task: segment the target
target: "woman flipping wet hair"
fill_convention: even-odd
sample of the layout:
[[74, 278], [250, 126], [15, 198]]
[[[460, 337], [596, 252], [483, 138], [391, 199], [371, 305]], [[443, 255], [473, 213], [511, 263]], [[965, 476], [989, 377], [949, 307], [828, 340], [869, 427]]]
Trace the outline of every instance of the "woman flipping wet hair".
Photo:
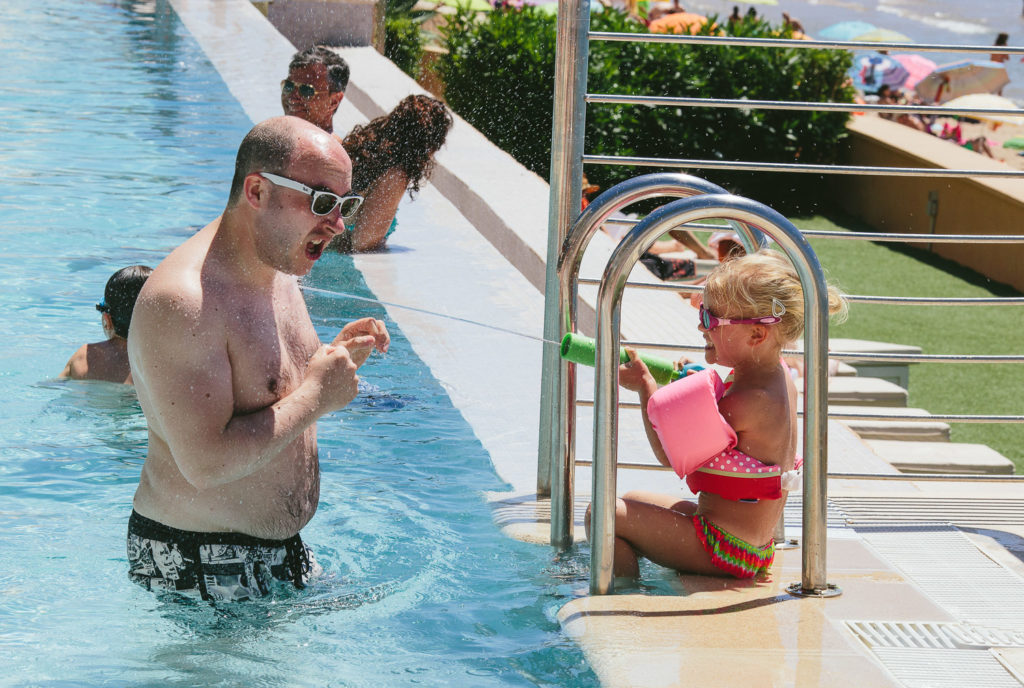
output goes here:
[[411, 198], [419, 189], [420, 182], [429, 177], [434, 164], [434, 155], [444, 143], [453, 122], [451, 114], [443, 103], [427, 95], [410, 95], [401, 101], [388, 115], [377, 118], [365, 125], [356, 126], [342, 142], [353, 163], [353, 192], [365, 197], [357, 216], [346, 225], [347, 231], [337, 236], [331, 243], [332, 248], [345, 252], [359, 252], [380, 249], [398, 225], [395, 216], [402, 195], [408, 190]]

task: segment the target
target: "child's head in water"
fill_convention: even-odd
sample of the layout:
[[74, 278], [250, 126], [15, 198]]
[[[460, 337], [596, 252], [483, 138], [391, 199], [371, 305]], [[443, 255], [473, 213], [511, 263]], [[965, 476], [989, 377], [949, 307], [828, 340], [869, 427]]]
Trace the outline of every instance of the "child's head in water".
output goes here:
[[[734, 358], [748, 351], [759, 351], [775, 360], [782, 348], [797, 340], [803, 334], [804, 320], [804, 301], [799, 276], [790, 262], [782, 253], [769, 249], [763, 249], [755, 253], [738, 257], [720, 264], [708, 275], [703, 294], [703, 306], [715, 318], [735, 320], [774, 317], [779, 321], [772, 324], [750, 324], [747, 330], [727, 325], [708, 330], [702, 325], [710, 347], [705, 353], [715, 359], [707, 362], [735, 366]], [[835, 287], [828, 286], [829, 313], [837, 315], [840, 320], [846, 317], [847, 301]]]
[[116, 336], [126, 339], [135, 303], [143, 285], [153, 270], [145, 265], [134, 265], [120, 269], [109, 278], [104, 291], [104, 298], [95, 308], [103, 314], [102, 320], [105, 334], [109, 338]]
[[103, 300], [95, 306], [101, 313], [102, 324], [106, 340], [82, 345], [69, 359], [59, 377], [63, 378], [97, 380], [131, 384], [132, 380], [127, 349], [127, 339], [134, 306], [140, 291], [152, 271], [148, 266], [136, 265], [120, 269], [112, 275], [106, 284]]

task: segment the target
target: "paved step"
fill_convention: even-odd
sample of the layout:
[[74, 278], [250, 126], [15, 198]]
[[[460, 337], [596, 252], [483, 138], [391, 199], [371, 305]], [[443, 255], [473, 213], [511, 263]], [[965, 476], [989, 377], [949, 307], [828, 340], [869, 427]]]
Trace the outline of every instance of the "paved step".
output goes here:
[[[843, 338], [830, 338], [829, 347], [831, 351], [866, 353], [903, 354], [922, 354], [922, 349], [917, 346], [867, 340]], [[850, 365], [857, 369], [860, 376], [880, 378], [901, 386], [905, 389], [909, 388], [909, 363], [893, 363], [869, 361], [851, 361]]]
[[854, 366], [842, 361], [837, 361], [837, 366], [835, 372], [830, 371], [830, 375], [845, 377], [852, 377], [859, 376], [859, 371]]
[[894, 467], [903, 472], [986, 474], [1014, 474], [1014, 463], [987, 445], [967, 443], [902, 441], [890, 440], [865, 440], [866, 444], [877, 454], [891, 463]]
[[[830, 338], [828, 347], [830, 352], [896, 354], [921, 354], [922, 350], [917, 346], [847, 338]], [[843, 365], [849, 365], [856, 369], [858, 376], [880, 378], [901, 386], [906, 390], [909, 386], [909, 363], [896, 363], [865, 361], [850, 361], [849, 363], [843, 362]], [[796, 350], [802, 350], [803, 343], [801, 339], [795, 345]]]
[[[919, 421], [895, 419], [883, 420], [842, 419], [837, 419], [863, 439], [948, 442], [950, 437], [950, 425], [940, 421]], [[905, 415], [920, 417], [926, 417], [931, 415], [927, 410], [916, 408], [842, 405], [830, 408], [830, 413]]]
[[[830, 406], [843, 405], [894, 407], [905, 407], [907, 402], [907, 390], [899, 385], [882, 379], [857, 376], [835, 376], [828, 378], [828, 402]], [[802, 389], [803, 382], [801, 378], [797, 383], [797, 388]]]

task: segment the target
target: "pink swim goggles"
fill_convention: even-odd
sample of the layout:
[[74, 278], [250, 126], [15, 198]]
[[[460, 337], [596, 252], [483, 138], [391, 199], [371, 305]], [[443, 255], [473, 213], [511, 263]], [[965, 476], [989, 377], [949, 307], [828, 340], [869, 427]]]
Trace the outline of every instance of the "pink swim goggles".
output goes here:
[[733, 319], [718, 318], [710, 313], [701, 301], [699, 308], [700, 324], [707, 330], [711, 330], [720, 326], [736, 324], [775, 324], [781, 322], [781, 317], [785, 312], [785, 306], [776, 299], [773, 299], [773, 315], [753, 318]]

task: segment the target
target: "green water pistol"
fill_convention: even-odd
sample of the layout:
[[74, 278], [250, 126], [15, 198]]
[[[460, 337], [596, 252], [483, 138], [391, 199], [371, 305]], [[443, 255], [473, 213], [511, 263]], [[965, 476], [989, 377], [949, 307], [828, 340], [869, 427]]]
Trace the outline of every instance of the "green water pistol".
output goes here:
[[[560, 351], [561, 357], [572, 362], [589, 366], [595, 366], [595, 341], [591, 338], [575, 333], [568, 333], [562, 338]], [[677, 370], [674, 363], [669, 360], [657, 357], [644, 355], [640, 357], [651, 373], [656, 382], [660, 385], [665, 385], [684, 376], [689, 370], [703, 370], [704, 366], [697, 364], [686, 364], [681, 370]], [[619, 363], [626, 363], [629, 359], [625, 348], [620, 348]]]

